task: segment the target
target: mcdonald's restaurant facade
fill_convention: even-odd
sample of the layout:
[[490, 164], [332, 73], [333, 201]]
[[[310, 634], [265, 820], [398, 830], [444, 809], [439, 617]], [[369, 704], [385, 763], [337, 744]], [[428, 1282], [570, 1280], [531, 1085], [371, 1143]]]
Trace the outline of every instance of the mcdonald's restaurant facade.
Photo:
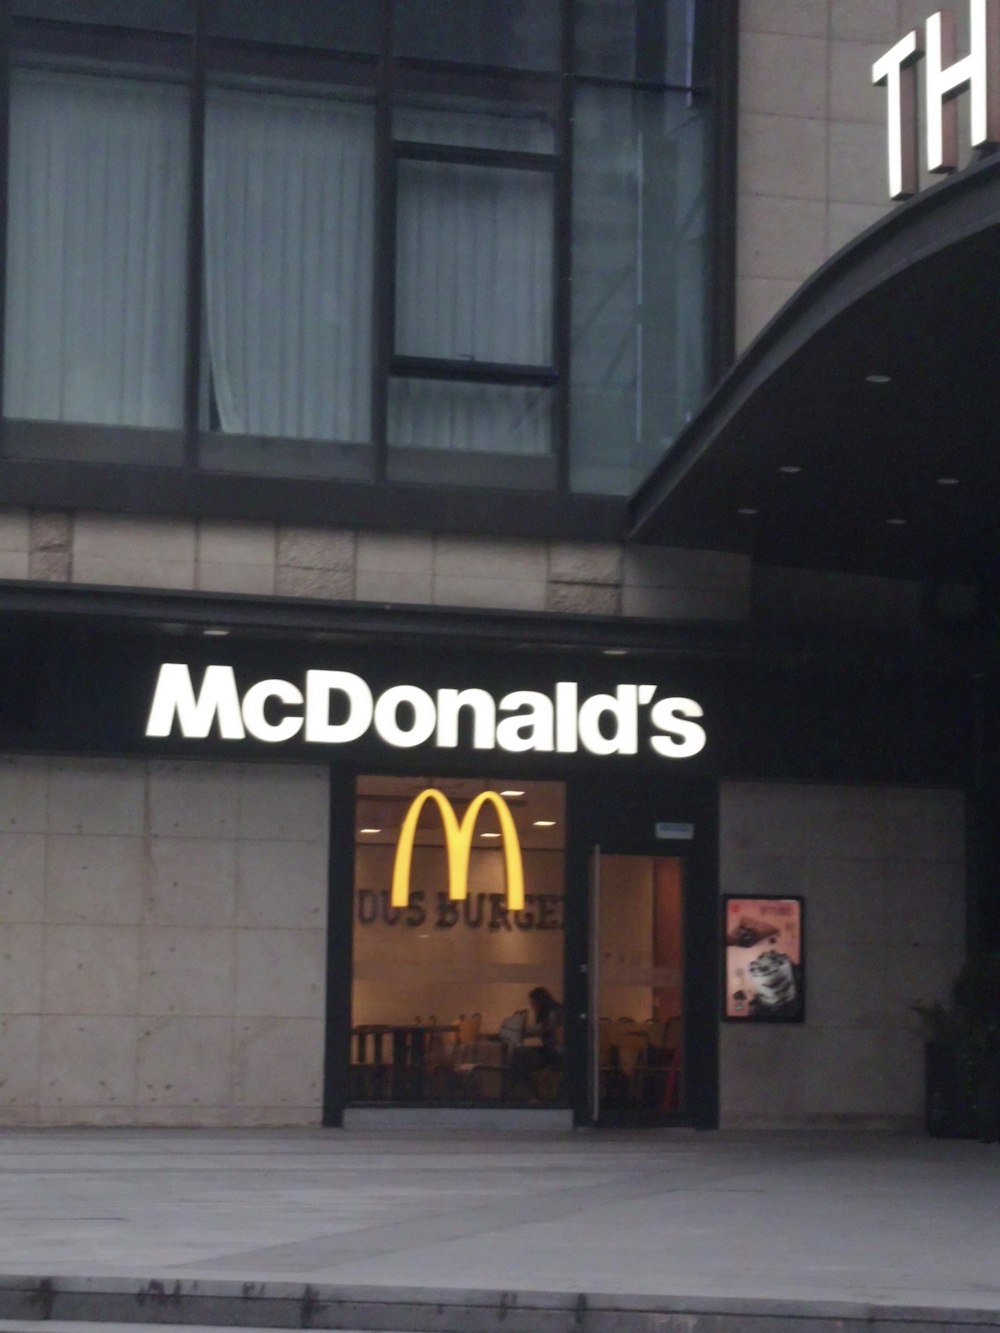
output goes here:
[[[1000, 127], [967, 121], [967, 92], [994, 78], [995, 5], [953, 0], [959, 22], [900, 27], [915, 5], [750, 0], [369, 0], [245, 6], [218, 0], [8, 0], [0, 30], [3, 364], [0, 422], [0, 1125], [918, 1126], [924, 1117], [924, 1037], [913, 1008], [945, 1000], [966, 957], [1000, 945], [1000, 733], [995, 328], [1000, 292]], [[932, 172], [913, 163], [931, 108], [945, 129]]]
[[[331, 628], [204, 634], [205, 624], [143, 623], [113, 605], [59, 622], [25, 612], [5, 648], [3, 800], [9, 915], [33, 918], [6, 929], [9, 1002], [53, 1011], [7, 1017], [7, 1031], [39, 1026], [40, 1104], [7, 1107], [13, 1123], [286, 1124], [535, 1124], [913, 1124], [921, 1109], [920, 1046], [907, 1006], [948, 982], [964, 930], [964, 760], [972, 715], [955, 682], [887, 662], [803, 664], [787, 645], [663, 636], [662, 630], [593, 640], [593, 622], [563, 622], [557, 646], [548, 619], [418, 615], [401, 633], [392, 615], [352, 612]], [[539, 986], [562, 1002], [557, 1074], [514, 1083], [502, 1032]], [[797, 1001], [772, 1015], [742, 1003], [755, 973], [733, 970], [763, 955], [792, 959]], [[885, 1061], [909, 1072], [889, 1089]]]

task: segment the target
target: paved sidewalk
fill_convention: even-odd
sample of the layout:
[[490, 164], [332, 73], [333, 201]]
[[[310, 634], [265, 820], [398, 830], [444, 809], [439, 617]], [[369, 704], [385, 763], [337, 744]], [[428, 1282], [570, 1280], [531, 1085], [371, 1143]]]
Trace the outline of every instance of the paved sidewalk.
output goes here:
[[[1000, 1327], [1000, 1146], [876, 1134], [635, 1132], [510, 1134], [314, 1131], [6, 1130], [0, 1138], [0, 1317], [105, 1318], [86, 1306], [18, 1305], [13, 1296], [48, 1278], [44, 1291], [142, 1292], [152, 1279], [174, 1294], [253, 1292], [299, 1301], [339, 1288], [419, 1302], [421, 1290], [442, 1304], [512, 1301], [565, 1313], [582, 1308], [782, 1311], [801, 1317], [926, 1310], [921, 1328]], [[177, 1323], [236, 1322], [178, 1305]], [[398, 1327], [484, 1327], [470, 1316], [466, 1323], [407, 1324]], [[531, 1328], [559, 1327], [540, 1314]], [[362, 1321], [347, 1327], [395, 1327]], [[629, 1327], [625, 1314], [608, 1328]]]

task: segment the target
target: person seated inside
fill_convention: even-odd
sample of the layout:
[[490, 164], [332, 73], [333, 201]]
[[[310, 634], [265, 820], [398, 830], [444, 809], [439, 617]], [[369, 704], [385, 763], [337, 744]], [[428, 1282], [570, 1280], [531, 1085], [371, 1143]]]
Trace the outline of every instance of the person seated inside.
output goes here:
[[562, 1066], [562, 1046], [564, 1015], [563, 1007], [546, 988], [539, 986], [529, 991], [530, 1016], [523, 1030], [523, 1038], [538, 1038], [538, 1044], [520, 1044], [512, 1051], [508, 1071], [512, 1097], [516, 1100], [539, 1100], [538, 1076], [545, 1070], [560, 1070]]

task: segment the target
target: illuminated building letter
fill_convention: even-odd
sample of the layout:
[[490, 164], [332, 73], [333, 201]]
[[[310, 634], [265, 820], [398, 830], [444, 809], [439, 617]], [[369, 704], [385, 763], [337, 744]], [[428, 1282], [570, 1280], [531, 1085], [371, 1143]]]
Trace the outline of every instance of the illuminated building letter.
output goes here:
[[288, 705], [301, 706], [304, 701], [302, 692], [289, 682], [277, 678], [257, 683], [247, 691], [243, 701], [243, 718], [247, 731], [258, 740], [271, 743], [282, 742], [295, 736], [302, 728], [304, 719], [299, 716], [290, 716], [273, 723], [269, 722], [265, 715], [265, 706], [268, 699], [275, 698]]
[[684, 720], [703, 717], [703, 710], [695, 701], [680, 697], [659, 700], [650, 711], [650, 722], [665, 735], [651, 737], [650, 744], [657, 753], [670, 758], [688, 758], [698, 753], [704, 748], [707, 739], [705, 731], [698, 723]]
[[[581, 743], [589, 752], [600, 755], [637, 753], [637, 716], [638, 688], [633, 685], [619, 685], [615, 695], [597, 694], [586, 699], [579, 709], [579, 735]], [[600, 719], [606, 713], [614, 719], [615, 735], [609, 739], [601, 732]]]
[[245, 739], [245, 732], [233, 667], [211, 664], [205, 670], [200, 692], [196, 698], [188, 665], [176, 663], [165, 663], [161, 666], [145, 733], [147, 737], [168, 737], [176, 717], [182, 737], [189, 739], [202, 739], [208, 736], [214, 720], [218, 720], [219, 734], [224, 740]]
[[973, 147], [1000, 142], [1000, 90], [997, 63], [1000, 58], [1000, 0], [970, 0], [970, 53], [962, 59], [955, 59], [955, 27], [953, 15], [944, 11], [933, 14], [926, 22], [926, 71], [927, 165], [930, 172], [943, 173], [953, 171], [958, 163], [958, 141], [955, 96], [968, 87], [971, 101], [971, 143]]
[[496, 738], [499, 747], [510, 752], [537, 751], [551, 753], [554, 747], [554, 710], [552, 700], [546, 695], [536, 691], [520, 690], [508, 694], [501, 699], [499, 707], [503, 711], [523, 710], [497, 723]]
[[[371, 690], [364, 680], [351, 672], [319, 670], [309, 670], [306, 677], [305, 740], [312, 743], [336, 744], [354, 741], [360, 738], [371, 724], [374, 705]], [[344, 695], [348, 705], [347, 717], [337, 724], [329, 722], [330, 694], [335, 691]]]
[[576, 683], [568, 682], [558, 682], [555, 687], [556, 703], [556, 748], [559, 753], [576, 753], [578, 746], [578, 687]]
[[[380, 737], [388, 744], [398, 748], [411, 748], [426, 742], [435, 731], [436, 713], [434, 702], [427, 692], [415, 686], [400, 685], [392, 687], [382, 694], [375, 705], [374, 716], [375, 728]], [[408, 727], [400, 725], [398, 713], [401, 706], [409, 707], [412, 711], [412, 721]]]
[[923, 52], [919, 31], [913, 30], [873, 65], [872, 76], [874, 85], [887, 87], [887, 119], [889, 196], [895, 200], [907, 198], [916, 192], [918, 185], [917, 113], [916, 108], [916, 64]]
[[495, 725], [496, 706], [493, 697], [484, 690], [476, 688], [461, 690], [446, 688], [437, 691], [437, 730], [436, 745], [442, 748], [454, 748], [458, 746], [459, 713], [464, 706], [470, 708], [473, 716], [473, 749], [492, 750], [496, 746]]

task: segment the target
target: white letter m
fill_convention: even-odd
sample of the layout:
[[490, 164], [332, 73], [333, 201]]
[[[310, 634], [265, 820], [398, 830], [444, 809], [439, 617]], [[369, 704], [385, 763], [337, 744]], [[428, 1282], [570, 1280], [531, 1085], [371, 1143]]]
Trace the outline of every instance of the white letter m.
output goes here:
[[233, 667], [212, 664], [205, 669], [200, 693], [195, 696], [189, 668], [186, 664], [164, 663], [161, 667], [146, 729], [146, 737], [166, 737], [170, 735], [176, 716], [182, 737], [200, 739], [208, 736], [214, 720], [218, 719], [220, 737], [224, 739], [245, 739], [245, 732]]

